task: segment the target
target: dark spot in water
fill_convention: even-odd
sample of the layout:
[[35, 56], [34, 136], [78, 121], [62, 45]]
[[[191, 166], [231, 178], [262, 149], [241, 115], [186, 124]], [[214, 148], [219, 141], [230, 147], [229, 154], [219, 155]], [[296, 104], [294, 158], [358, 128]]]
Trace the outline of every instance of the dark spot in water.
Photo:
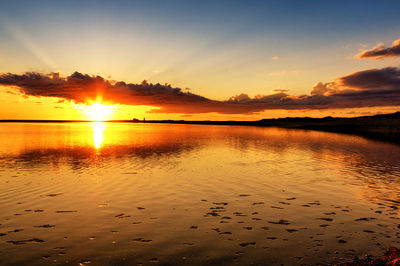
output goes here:
[[245, 215], [240, 212], [234, 212], [233, 214], [236, 216], [244, 216], [244, 217], [248, 215]]
[[62, 256], [67, 254], [64, 252], [60, 252], [59, 251], [58, 255]]
[[379, 211], [375, 211], [375, 213], [377, 213], [381, 214], [383, 212], [381, 211], [377, 210]]
[[132, 241], [137, 242], [145, 243], [149, 243], [153, 241], [151, 240], [150, 240], [142, 238], [134, 238], [136, 239], [132, 239]]
[[297, 198], [295, 197], [290, 197], [292, 198], [288, 198], [285, 200], [295, 200]]
[[42, 243], [46, 241], [37, 238], [33, 238], [33, 239], [24, 240], [12, 241], [6, 241], [9, 243], [16, 245], [21, 245], [29, 243]]
[[253, 212], [252, 215], [254, 215], [258, 214], [258, 212]]
[[370, 230], [363, 230], [363, 232], [370, 233], [376, 233], [374, 231]]
[[51, 257], [50, 255], [46, 255], [42, 257], [43, 259], [47, 259]]
[[32, 227], [43, 228], [50, 228], [55, 227], [55, 225], [45, 224], [43, 225], [34, 226]]
[[328, 227], [330, 225], [326, 224], [323, 224], [318, 226], [322, 227]]
[[268, 221], [268, 223], [275, 224], [285, 225], [289, 225], [290, 224], [289, 221], [281, 219], [282, 220], [276, 221], [278, 222], [272, 221]]
[[305, 205], [300, 205], [303, 207], [312, 207], [310, 205], [304, 204]]
[[11, 231], [8, 231], [8, 233], [17, 232], [24, 231], [24, 229], [15, 229]]
[[286, 231], [288, 231], [290, 233], [296, 232], [299, 230], [295, 229], [286, 229]]
[[197, 229], [198, 227], [199, 226], [194, 226], [194, 225], [189, 228], [191, 229]]
[[243, 252], [239, 251], [235, 253], [237, 256], [243, 255], [245, 253]]
[[55, 250], [65, 250], [65, 247], [54, 247], [56, 248], [52, 248]]
[[264, 230], [269, 230], [269, 227], [265, 226], [260, 228]]
[[213, 202], [213, 204], [218, 205], [224, 205], [225, 206], [229, 204], [225, 202]]
[[0, 237], [3, 236], [7, 235], [8, 234], [2, 233], [0, 233]]
[[256, 242], [247, 242], [243, 243], [241, 243], [238, 245], [242, 247], [251, 246], [255, 246], [256, 244]]
[[238, 196], [243, 197], [247, 197], [251, 195], [247, 194], [241, 194]]
[[131, 217], [129, 216], [131, 215], [126, 215], [123, 213], [116, 215], [115, 217], [120, 219], [125, 218]]
[[78, 211], [75, 210], [58, 210], [60, 211], [56, 211], [56, 213], [73, 213]]
[[220, 229], [218, 228], [213, 228], [211, 229], [217, 232], [220, 232]]
[[253, 217], [252, 220], [258, 221], [263, 219], [259, 218]]
[[324, 218], [315, 218], [319, 220], [329, 221], [333, 221], [333, 219], [331, 218], [326, 218], [322, 217]]
[[150, 257], [149, 262], [154, 263], [158, 263], [159, 262], [158, 258], [154, 257], [155, 258], [151, 258]]
[[221, 216], [217, 213], [213, 212], [208, 212], [208, 214], [207, 212], [205, 216], [204, 214], [205, 217], [212, 216]]
[[323, 214], [327, 215], [335, 215], [337, 213], [333, 212], [327, 212]]
[[203, 202], [207, 202], [207, 200], [203, 199], [200, 200]]
[[276, 240], [278, 238], [276, 237], [272, 237], [274, 236], [270, 237], [265, 238], [271, 240]]
[[252, 205], [257, 205], [264, 204], [264, 202], [256, 202], [252, 203]]
[[285, 205], [290, 205], [290, 203], [280, 201], [279, 203]]
[[183, 245], [188, 246], [193, 246], [194, 244], [195, 243], [188, 242], [184, 242]]
[[349, 210], [345, 209], [340, 210], [344, 212], [349, 212]]
[[146, 208], [142, 207], [137, 207], [138, 210], [144, 210]]
[[284, 208], [276, 206], [271, 206], [271, 208], [280, 209], [284, 209]]
[[347, 243], [347, 241], [342, 239], [340, 239], [339, 238], [338, 243], [342, 244]]
[[250, 227], [242, 227], [247, 230], [252, 230], [254, 228]]
[[376, 219], [377, 218], [359, 218], [354, 221], [368, 221]]
[[222, 220], [224, 221], [220, 221], [220, 223], [228, 223], [230, 222], [226, 221]]
[[64, 194], [62, 193], [53, 193], [51, 194], [45, 195], [49, 197], [54, 197]]
[[28, 212], [33, 211], [29, 209], [28, 209], [23, 211]]
[[233, 219], [231, 217], [225, 216], [220, 219]]
[[218, 234], [227, 234], [231, 235], [232, 233], [227, 231], [225, 232], [221, 232]]

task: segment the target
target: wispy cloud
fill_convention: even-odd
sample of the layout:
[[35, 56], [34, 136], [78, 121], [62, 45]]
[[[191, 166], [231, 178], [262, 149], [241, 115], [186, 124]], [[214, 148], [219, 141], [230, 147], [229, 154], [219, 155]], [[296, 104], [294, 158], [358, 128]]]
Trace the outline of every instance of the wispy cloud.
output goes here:
[[271, 109], [297, 110], [312, 109], [325, 109], [384, 106], [394, 106], [400, 104], [400, 68], [388, 67], [381, 69], [371, 69], [352, 73], [327, 83], [320, 82], [314, 85], [309, 95], [290, 95], [284, 90], [267, 95], [258, 95], [254, 97], [241, 93], [224, 101], [213, 100], [167, 84], [152, 84], [144, 81], [140, 84], [110, 81], [98, 76], [92, 76], [76, 72], [66, 77], [61, 77], [58, 73], [54, 73], [46, 75], [38, 73], [13, 74], [9, 73], [0, 75], [0, 85], [14, 87], [26, 96], [55, 97], [79, 103], [87, 104], [96, 101], [100, 96], [105, 103], [129, 105], [145, 105], [159, 107], [151, 112], [162, 113], [175, 113], [188, 114], [199, 113], [246, 114], [256, 113]]
[[366, 50], [360, 53], [355, 56], [357, 58], [364, 58], [381, 59], [389, 57], [396, 57], [400, 56], [400, 39], [398, 39], [393, 42], [391, 46], [387, 47], [383, 44], [381, 43], [377, 45], [372, 49], [370, 50]]

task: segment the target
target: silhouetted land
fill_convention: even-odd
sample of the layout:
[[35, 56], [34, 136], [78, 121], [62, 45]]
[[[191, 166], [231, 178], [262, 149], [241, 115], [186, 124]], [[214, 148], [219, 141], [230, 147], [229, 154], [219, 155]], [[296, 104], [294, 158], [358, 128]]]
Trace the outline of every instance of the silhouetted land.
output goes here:
[[[358, 135], [380, 140], [400, 143], [400, 112], [395, 113], [370, 116], [365, 116], [349, 118], [333, 117], [316, 118], [304, 117], [292, 117], [273, 119], [264, 119], [256, 121], [197, 121], [175, 120], [149, 120], [143, 121], [135, 119], [131, 120], [111, 120], [106, 122], [142, 123], [186, 124], [215, 125], [261, 126], [259, 127], [275, 127], [301, 129], [315, 130], [342, 133]], [[0, 122], [14, 122], [47, 123], [84, 122], [93, 122], [86, 120], [0, 120]]]
[[301, 117], [292, 117], [273, 119], [264, 119], [257, 121], [208, 121], [160, 120], [156, 120], [146, 121], [146, 123], [163, 123], [186, 124], [226, 125], [239, 125], [250, 126], [273, 127], [289, 128], [315, 130], [342, 133], [359, 135], [379, 140], [400, 143], [400, 112], [371, 116], [366, 116], [350, 118], [330, 117], [319, 118]]

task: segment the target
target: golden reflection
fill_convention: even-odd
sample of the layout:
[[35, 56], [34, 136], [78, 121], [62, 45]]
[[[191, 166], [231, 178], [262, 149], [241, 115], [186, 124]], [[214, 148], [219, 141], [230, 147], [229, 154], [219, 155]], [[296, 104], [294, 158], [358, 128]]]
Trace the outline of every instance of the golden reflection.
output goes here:
[[93, 130], [93, 144], [96, 149], [99, 149], [101, 146], [104, 140], [104, 137], [105, 123], [101, 122], [94, 122], [90, 124]]

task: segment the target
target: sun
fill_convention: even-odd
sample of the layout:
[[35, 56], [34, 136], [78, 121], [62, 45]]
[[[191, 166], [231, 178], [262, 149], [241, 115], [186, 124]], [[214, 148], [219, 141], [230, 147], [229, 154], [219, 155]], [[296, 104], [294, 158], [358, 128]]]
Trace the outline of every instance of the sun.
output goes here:
[[94, 121], [104, 121], [110, 119], [111, 116], [114, 108], [114, 106], [110, 105], [105, 105], [98, 102], [84, 108], [84, 112], [89, 120]]

